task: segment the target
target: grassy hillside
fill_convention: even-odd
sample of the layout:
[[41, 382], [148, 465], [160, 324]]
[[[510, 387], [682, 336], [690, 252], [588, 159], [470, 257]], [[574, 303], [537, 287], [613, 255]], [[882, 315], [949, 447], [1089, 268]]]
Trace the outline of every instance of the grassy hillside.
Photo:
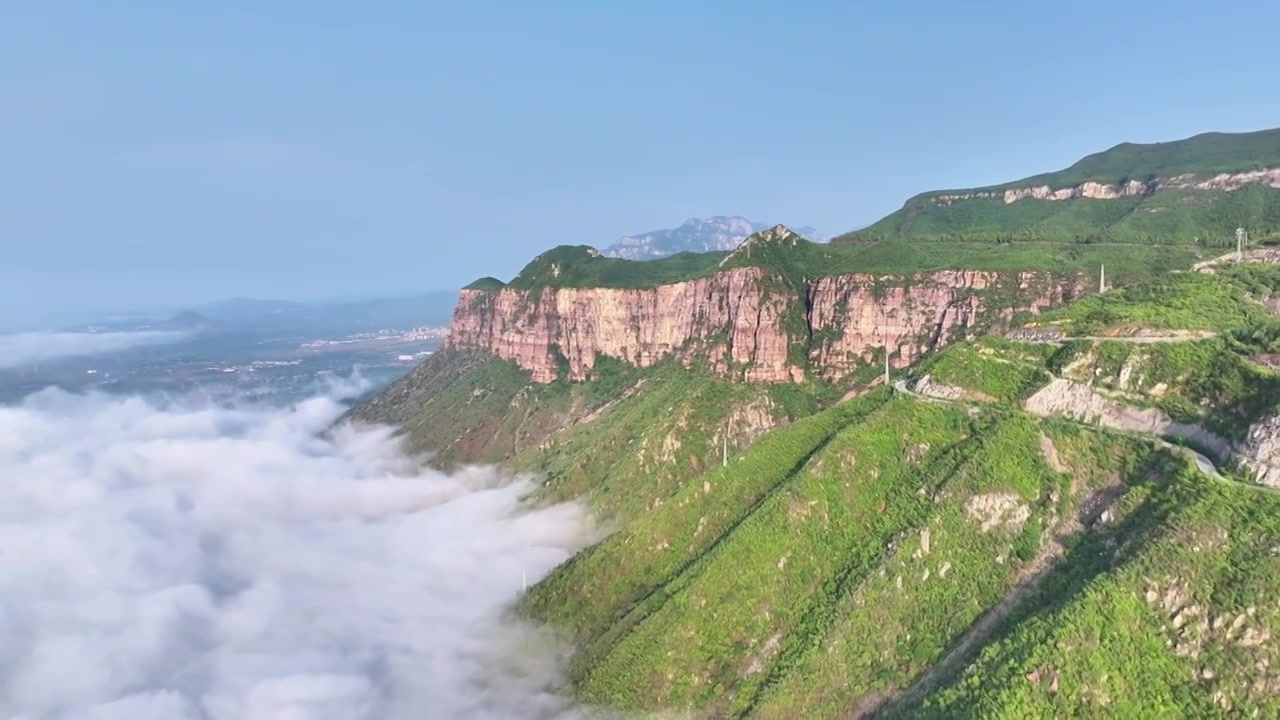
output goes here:
[[[889, 716], [1035, 717], [1114, 710], [1127, 717], [1141, 708], [1213, 712], [1277, 709], [1275, 694], [1255, 689], [1273, 681], [1259, 662], [1280, 660], [1270, 641], [1280, 597], [1280, 561], [1269, 551], [1280, 503], [1272, 494], [1203, 477], [1177, 456], [1146, 441], [1034, 418], [999, 406], [980, 412], [901, 397], [888, 399], [882, 390], [767, 435], [727, 468], [712, 470], [558, 570], [525, 597], [524, 612], [568, 630], [580, 646], [570, 673], [579, 694], [594, 702], [640, 710], [673, 710], [701, 717], [834, 718], [874, 711]], [[1192, 676], [1232, 681], [1187, 682]]]
[[536, 472], [544, 481], [540, 496], [548, 500], [586, 498], [602, 518], [622, 523], [662, 503], [685, 483], [722, 462], [723, 457], [737, 458], [765, 431], [794, 422], [834, 403], [842, 391], [820, 381], [800, 386], [772, 386], [735, 383], [709, 373], [686, 369], [672, 362], [641, 370], [602, 356], [590, 382], [535, 384], [514, 363], [479, 354], [445, 351], [354, 410], [352, 418], [398, 425], [410, 452], [430, 454], [433, 464], [446, 467], [469, 463], [502, 463], [515, 470]]
[[1108, 200], [1086, 199], [1055, 201], [1026, 198], [1008, 204], [998, 198], [976, 198], [943, 205], [922, 197], [867, 228], [837, 238], [833, 243], [840, 244], [890, 240], [931, 241], [958, 241], [972, 243], [1047, 243], [1155, 245], [1186, 245], [1210, 250], [1234, 247], [1236, 227], [1247, 227], [1255, 241], [1280, 235], [1280, 190], [1255, 184], [1232, 192], [1170, 189], [1147, 196]]
[[1133, 180], [1144, 182], [1187, 174], [1199, 177], [1280, 167], [1280, 129], [1246, 133], [1208, 133], [1173, 142], [1149, 144], [1126, 143], [1087, 157], [1068, 168], [990, 187], [929, 192], [909, 199], [904, 207], [871, 226], [834, 239], [839, 244], [895, 240], [982, 243], [1106, 243], [1136, 245], [1184, 245], [1207, 249], [1232, 247], [1236, 227], [1246, 227], [1256, 241], [1280, 235], [1280, 189], [1255, 184], [1232, 192], [1169, 188], [1144, 197], [1056, 201], [1025, 199], [1006, 204], [1002, 198], [976, 198], [946, 203], [937, 202], [937, 196], [1042, 186], [1058, 189], [1074, 187], [1090, 180], [1111, 185]]
[[1280, 590], [1280, 563], [1276, 561], [1274, 540], [1280, 530], [1277, 496], [1209, 481], [1184, 468], [1164, 468], [1147, 482], [1132, 486], [1120, 504], [1127, 510], [1107, 531], [1083, 538], [1060, 566], [979, 651], [966, 654], [970, 666], [942, 674], [926, 695], [896, 705], [886, 716], [956, 718], [1091, 717], [1268, 717], [1280, 714], [1280, 679], [1273, 667], [1278, 655], [1271, 637], [1277, 628], [1277, 594]]
[[[1056, 345], [1027, 345], [990, 337], [944, 350], [915, 367], [912, 374], [964, 389], [970, 399], [1019, 404], [1055, 376], [1086, 383], [1133, 407], [1158, 409], [1173, 420], [1198, 424], [1228, 440], [1241, 441], [1252, 423], [1280, 408], [1280, 375], [1274, 368], [1275, 338], [1280, 337], [1280, 320], [1267, 312], [1257, 300], [1280, 291], [1280, 267], [1243, 264], [1214, 274], [1187, 273], [1087, 297], [1039, 317], [1036, 324], [1058, 326], [1075, 339]], [[1186, 340], [1170, 342], [1133, 342], [1134, 337], [1165, 336], [1176, 341], [1184, 332]]]
[[1244, 133], [1206, 133], [1175, 141], [1145, 144], [1123, 143], [1107, 150], [1087, 156], [1064, 170], [1037, 175], [989, 188], [994, 189], [1048, 185], [1055, 188], [1075, 186], [1090, 181], [1115, 184], [1130, 180], [1144, 181], [1159, 177], [1169, 177], [1183, 174], [1208, 175], [1239, 172], [1280, 166], [1280, 128]]
[[1092, 295], [1063, 307], [1046, 312], [1038, 321], [1042, 324], [1060, 324], [1072, 335], [1121, 334], [1126, 325], [1155, 329], [1221, 330], [1246, 326], [1259, 321], [1266, 316], [1263, 307], [1249, 297], [1251, 287], [1266, 288], [1280, 279], [1264, 267], [1240, 266], [1216, 274], [1182, 273], [1101, 294]]

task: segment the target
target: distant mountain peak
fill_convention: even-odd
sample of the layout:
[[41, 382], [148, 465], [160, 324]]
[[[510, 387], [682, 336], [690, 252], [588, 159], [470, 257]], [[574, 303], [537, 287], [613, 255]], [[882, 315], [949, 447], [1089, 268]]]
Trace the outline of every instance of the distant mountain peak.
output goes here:
[[[705, 218], [690, 218], [676, 228], [656, 230], [634, 236], [624, 236], [603, 251], [605, 256], [635, 260], [650, 260], [686, 252], [702, 253], [707, 252], [728, 252], [734, 250], [752, 235], [782, 226], [755, 222], [741, 216], [718, 215]], [[796, 228], [795, 233], [815, 242], [825, 242], [828, 238], [810, 227]]]

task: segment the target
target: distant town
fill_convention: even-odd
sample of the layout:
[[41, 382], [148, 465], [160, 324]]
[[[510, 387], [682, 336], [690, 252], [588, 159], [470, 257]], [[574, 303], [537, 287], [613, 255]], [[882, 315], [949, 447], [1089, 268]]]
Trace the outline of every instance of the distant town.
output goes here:
[[392, 381], [433, 354], [447, 335], [446, 327], [420, 326], [405, 330], [387, 329], [343, 335], [340, 329], [332, 339], [277, 338], [255, 333], [197, 333], [176, 342], [93, 356], [61, 358], [12, 368], [0, 368], [0, 403], [13, 402], [52, 384], [73, 391], [93, 390], [124, 393], [159, 391], [179, 392], [218, 386], [250, 396], [267, 393], [282, 401], [299, 398], [316, 391], [317, 384], [324, 376], [346, 376], [357, 371], [376, 387]]
[[441, 341], [448, 336], [448, 327], [430, 327], [424, 326], [405, 330], [384, 329], [372, 332], [352, 334], [339, 339], [322, 339], [306, 342], [299, 346], [302, 350], [317, 351], [336, 349], [350, 350], [355, 348], [368, 349]]

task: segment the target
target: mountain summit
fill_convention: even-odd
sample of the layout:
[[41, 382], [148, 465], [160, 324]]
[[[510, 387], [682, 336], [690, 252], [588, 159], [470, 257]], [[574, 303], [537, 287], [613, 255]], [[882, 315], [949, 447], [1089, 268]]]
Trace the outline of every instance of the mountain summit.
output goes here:
[[[677, 228], [651, 231], [640, 235], [623, 237], [603, 252], [605, 256], [634, 260], [647, 260], [665, 257], [683, 252], [703, 252], [732, 251], [749, 236], [767, 230], [774, 226], [764, 223], [758, 223], [739, 216], [716, 216], [703, 219], [691, 218]], [[828, 239], [809, 226], [796, 229], [798, 234], [814, 242], [824, 242]]]

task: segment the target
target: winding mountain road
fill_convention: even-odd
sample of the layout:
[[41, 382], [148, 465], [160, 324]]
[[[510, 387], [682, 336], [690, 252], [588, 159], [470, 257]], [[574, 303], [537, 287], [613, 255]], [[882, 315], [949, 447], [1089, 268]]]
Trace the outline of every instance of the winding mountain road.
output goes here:
[[1117, 342], [1136, 344], [1158, 344], [1188, 342], [1211, 339], [1217, 336], [1217, 332], [1207, 331], [1175, 331], [1175, 334], [1163, 335], [1104, 336], [1064, 336], [1053, 338], [1020, 337], [1013, 341], [1023, 344], [1041, 345], [1048, 344], [1059, 345], [1072, 341]]
[[[1076, 421], [1056, 415], [1033, 413], [1040, 417], [1053, 417], [1090, 430], [1139, 435], [1148, 439], [1173, 452], [1191, 456], [1199, 470], [1216, 479], [1251, 488], [1273, 492], [1278, 490], [1262, 486], [1245, 485], [1231, 480], [1222, 474], [1210, 458], [1191, 448], [1174, 444], [1159, 436], [1133, 431], [1125, 431]], [[967, 407], [978, 407], [961, 401], [921, 394], [915, 391], [910, 385], [908, 379], [902, 378], [893, 383], [894, 391], [926, 402], [959, 405]]]

